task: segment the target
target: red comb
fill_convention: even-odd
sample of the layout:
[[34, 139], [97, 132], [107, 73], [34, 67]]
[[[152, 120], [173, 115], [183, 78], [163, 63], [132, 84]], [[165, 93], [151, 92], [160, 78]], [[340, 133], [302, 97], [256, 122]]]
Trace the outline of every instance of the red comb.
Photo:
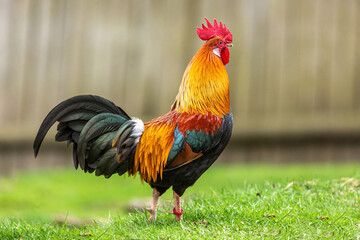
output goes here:
[[197, 27], [197, 33], [200, 38], [201, 39], [205, 41], [206, 41], [214, 37], [218, 36], [222, 37], [226, 44], [227, 43], [232, 43], [232, 34], [229, 29], [226, 28], [225, 24], [222, 24], [222, 22], [219, 22], [220, 24], [217, 23], [216, 19], [214, 19], [214, 25], [212, 26], [210, 22], [209, 22], [207, 18], [205, 18], [206, 21], [208, 26], [207, 27], [203, 24], [202, 23], [202, 28]]

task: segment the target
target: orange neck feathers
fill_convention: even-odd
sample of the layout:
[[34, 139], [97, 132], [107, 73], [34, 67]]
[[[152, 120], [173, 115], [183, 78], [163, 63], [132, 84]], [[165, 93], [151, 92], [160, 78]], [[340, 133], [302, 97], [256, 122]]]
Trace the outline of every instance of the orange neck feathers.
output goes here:
[[206, 114], [208, 111], [217, 116], [222, 117], [230, 112], [229, 87], [229, 81], [226, 69], [220, 58], [213, 53], [212, 45], [218, 40], [216, 37], [206, 42], [198, 51], [190, 62], [186, 69], [182, 79], [178, 94], [174, 103], [171, 109], [180, 113], [199, 114]]

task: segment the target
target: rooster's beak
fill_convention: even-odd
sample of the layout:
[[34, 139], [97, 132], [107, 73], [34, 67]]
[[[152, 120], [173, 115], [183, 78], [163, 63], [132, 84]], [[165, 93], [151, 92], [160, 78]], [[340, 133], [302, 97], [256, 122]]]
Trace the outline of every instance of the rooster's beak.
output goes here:
[[231, 43], [227, 44], [227, 47], [232, 47], [233, 45], [234, 44]]

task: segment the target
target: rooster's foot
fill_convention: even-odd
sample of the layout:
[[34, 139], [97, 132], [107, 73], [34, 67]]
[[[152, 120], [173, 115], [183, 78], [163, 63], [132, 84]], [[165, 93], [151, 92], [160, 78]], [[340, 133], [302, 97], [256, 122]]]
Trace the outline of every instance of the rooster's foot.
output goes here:
[[148, 222], [154, 221], [156, 220], [157, 210], [158, 203], [158, 199], [160, 195], [160, 191], [159, 193], [155, 188], [153, 188], [152, 199], [152, 204], [151, 208], [146, 208], [144, 209], [150, 213], [150, 218], [149, 216]]

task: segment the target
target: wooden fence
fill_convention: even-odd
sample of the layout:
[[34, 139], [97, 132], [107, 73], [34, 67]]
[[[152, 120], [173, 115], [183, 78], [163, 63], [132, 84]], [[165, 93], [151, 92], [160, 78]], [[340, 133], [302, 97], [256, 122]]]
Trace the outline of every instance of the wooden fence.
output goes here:
[[147, 120], [168, 111], [176, 94], [186, 65], [203, 42], [196, 35], [196, 26], [200, 26], [204, 17], [211, 19], [215, 17], [225, 23], [234, 34], [234, 46], [231, 50], [230, 63], [227, 67], [230, 78], [235, 137], [269, 136], [323, 133], [360, 132], [360, 0], [308, 0], [290, 1], [282, 0], [204, 1], [154, 1], [134, 0], [122, 1], [78, 0], [0, 0], [0, 141], [4, 143], [15, 141], [30, 141], [47, 112], [60, 101], [77, 94], [95, 94], [107, 97], [122, 107], [131, 115]]

